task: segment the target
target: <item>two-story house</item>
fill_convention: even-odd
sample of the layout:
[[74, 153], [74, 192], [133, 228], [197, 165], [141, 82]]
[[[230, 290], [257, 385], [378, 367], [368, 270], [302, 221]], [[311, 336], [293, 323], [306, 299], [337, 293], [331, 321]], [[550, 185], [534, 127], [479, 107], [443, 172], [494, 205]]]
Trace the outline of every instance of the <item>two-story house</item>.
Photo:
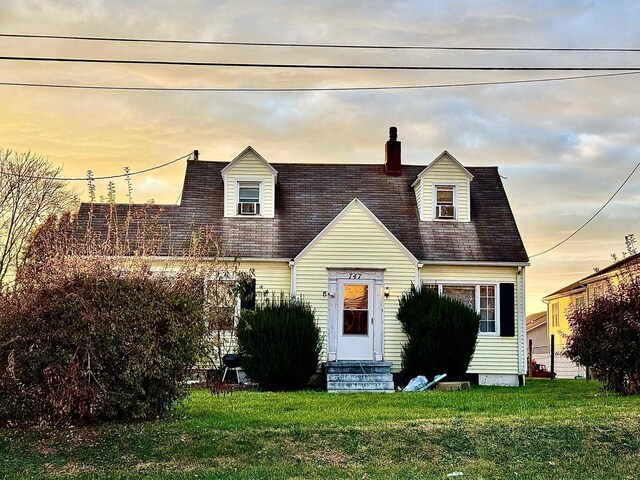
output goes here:
[[547, 305], [548, 333], [548, 344], [551, 345], [551, 335], [554, 340], [554, 351], [556, 355], [556, 363], [559, 368], [557, 373], [559, 378], [572, 378], [577, 375], [585, 375], [585, 368], [570, 361], [562, 352], [565, 348], [567, 339], [571, 332], [568, 315], [573, 307], [590, 303], [599, 296], [606, 295], [610, 288], [615, 287], [623, 275], [640, 275], [640, 254], [634, 254], [615, 262], [610, 265], [580, 279], [544, 297], [543, 302]]
[[[207, 224], [219, 235], [227, 252], [241, 259], [241, 269], [254, 271], [257, 292], [265, 291], [299, 295], [312, 304], [325, 339], [324, 361], [329, 365], [379, 365], [396, 372], [401, 369], [401, 353], [405, 338], [396, 316], [399, 296], [413, 285], [430, 284], [442, 294], [460, 299], [481, 314], [481, 323], [477, 347], [468, 371], [482, 384], [522, 385], [526, 368], [525, 333], [525, 269], [528, 258], [496, 167], [465, 167], [447, 151], [421, 165], [403, 165], [396, 128], [392, 127], [385, 148], [384, 162], [373, 159], [371, 164], [322, 164], [297, 161], [271, 163], [250, 146], [229, 162], [188, 160], [180, 206], [167, 206], [163, 215], [176, 238], [188, 238], [189, 230]], [[82, 205], [79, 218], [86, 219], [89, 205]]]

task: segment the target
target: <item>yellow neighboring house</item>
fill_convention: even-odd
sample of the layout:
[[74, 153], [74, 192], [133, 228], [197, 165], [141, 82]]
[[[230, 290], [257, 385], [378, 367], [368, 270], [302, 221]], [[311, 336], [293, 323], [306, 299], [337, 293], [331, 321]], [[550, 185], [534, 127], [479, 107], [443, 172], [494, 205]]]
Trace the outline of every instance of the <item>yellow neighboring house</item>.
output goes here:
[[[206, 161], [195, 158], [188, 161], [180, 205], [164, 207], [161, 220], [169, 226], [174, 243], [187, 242], [194, 227], [209, 226], [221, 238], [225, 251], [241, 259], [240, 269], [254, 272], [257, 297], [267, 291], [301, 296], [312, 305], [325, 339], [323, 361], [327, 368], [329, 389], [392, 390], [391, 375], [401, 369], [401, 351], [406, 339], [396, 318], [399, 296], [413, 285], [427, 284], [446, 295], [460, 299], [480, 313], [482, 319], [477, 348], [468, 371], [481, 384], [522, 385], [527, 363], [525, 340], [525, 269], [529, 260], [496, 167], [465, 167], [446, 150], [431, 162], [422, 157], [413, 159], [418, 165], [402, 165], [400, 143], [392, 126], [384, 155], [368, 164], [311, 164], [297, 158], [284, 163], [271, 163], [250, 146], [229, 162]], [[109, 206], [94, 206], [93, 231], [106, 227], [98, 219]], [[82, 204], [77, 222], [86, 224], [90, 205]], [[340, 380], [357, 373], [362, 381], [341, 385]], [[362, 379], [362, 372], [372, 375], [368, 383]], [[386, 372], [385, 382], [375, 375]]]
[[634, 254], [612, 264], [607, 267], [585, 277], [543, 298], [543, 302], [547, 304], [547, 310], [549, 341], [554, 334], [555, 351], [560, 352], [566, 344], [567, 337], [571, 332], [567, 317], [571, 307], [576, 305], [587, 304], [597, 297], [606, 294], [609, 289], [617, 284], [621, 275], [640, 275], [640, 254]]

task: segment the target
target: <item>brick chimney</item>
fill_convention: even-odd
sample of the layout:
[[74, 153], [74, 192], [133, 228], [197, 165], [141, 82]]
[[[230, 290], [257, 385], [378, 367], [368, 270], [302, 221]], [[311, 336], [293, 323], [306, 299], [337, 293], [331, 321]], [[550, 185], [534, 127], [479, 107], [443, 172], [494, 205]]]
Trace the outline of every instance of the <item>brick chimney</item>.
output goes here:
[[385, 168], [387, 175], [394, 176], [401, 176], [401, 143], [397, 139], [397, 128], [392, 126], [389, 130], [389, 139], [385, 145]]

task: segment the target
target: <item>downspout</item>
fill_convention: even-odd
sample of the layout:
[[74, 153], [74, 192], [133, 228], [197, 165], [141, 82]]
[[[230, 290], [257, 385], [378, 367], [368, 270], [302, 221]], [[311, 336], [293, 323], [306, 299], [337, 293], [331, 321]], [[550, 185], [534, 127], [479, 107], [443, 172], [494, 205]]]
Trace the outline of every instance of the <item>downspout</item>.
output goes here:
[[296, 281], [297, 266], [295, 260], [293, 259], [289, 261], [289, 266], [291, 270], [290, 295], [291, 297], [295, 297], [297, 288]]
[[422, 263], [418, 262], [416, 265], [415, 283], [415, 287], [418, 288], [420, 287], [420, 281], [421, 283], [420, 274], [420, 269], [424, 266]]

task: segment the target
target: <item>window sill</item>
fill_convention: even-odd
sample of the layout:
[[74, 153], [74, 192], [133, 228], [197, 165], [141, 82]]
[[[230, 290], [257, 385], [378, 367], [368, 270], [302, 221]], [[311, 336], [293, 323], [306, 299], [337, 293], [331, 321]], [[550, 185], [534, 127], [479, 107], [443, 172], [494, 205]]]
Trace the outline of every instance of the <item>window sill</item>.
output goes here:
[[[478, 337], [500, 337], [500, 336], [499, 332], [478, 332]], [[514, 337], [509, 337], [512, 338]]]

